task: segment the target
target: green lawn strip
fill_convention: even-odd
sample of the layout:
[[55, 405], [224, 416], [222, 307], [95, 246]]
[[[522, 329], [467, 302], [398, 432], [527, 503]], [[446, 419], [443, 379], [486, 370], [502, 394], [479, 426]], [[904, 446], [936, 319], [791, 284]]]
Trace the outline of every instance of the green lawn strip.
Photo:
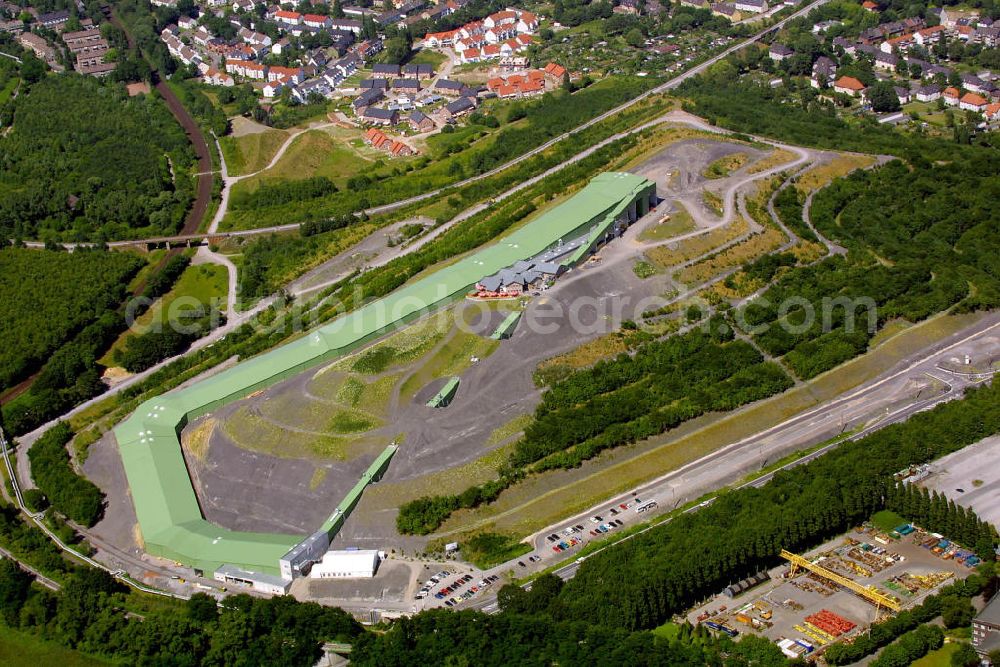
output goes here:
[[78, 652], [28, 633], [16, 631], [0, 623], [0, 664], [12, 667], [36, 667], [40, 665], [58, 665], [62, 667], [87, 667], [113, 664]]
[[146, 312], [142, 314], [128, 330], [122, 333], [108, 351], [98, 362], [108, 367], [115, 366], [114, 352], [124, 346], [128, 336], [147, 332], [154, 323], [165, 324], [169, 321], [177, 321], [201, 306], [211, 305], [213, 300], [223, 309], [228, 290], [228, 273], [225, 267], [217, 265], [204, 264], [190, 266], [183, 272], [173, 289], [155, 302]]

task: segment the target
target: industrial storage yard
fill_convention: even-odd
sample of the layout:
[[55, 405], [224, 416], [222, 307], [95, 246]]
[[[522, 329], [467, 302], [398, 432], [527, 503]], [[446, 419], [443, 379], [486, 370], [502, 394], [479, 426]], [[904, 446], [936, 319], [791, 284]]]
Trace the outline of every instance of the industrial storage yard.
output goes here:
[[964, 556], [972, 556], [970, 552], [910, 526], [900, 528], [906, 535], [882, 531], [869, 524], [827, 543], [803, 556], [803, 562], [815, 565], [867, 591], [871, 599], [802, 567], [793, 568], [788, 564], [770, 570], [759, 584], [743, 592], [738, 585], [689, 613], [686, 619], [693, 624], [703, 623], [714, 631], [734, 636], [749, 632], [761, 635], [780, 644], [789, 656], [815, 656], [832, 643], [849, 640], [865, 631], [874, 622], [897, 611], [877, 602], [878, 597], [902, 609], [913, 607], [941, 586], [969, 575], [977, 558], [964, 562]]

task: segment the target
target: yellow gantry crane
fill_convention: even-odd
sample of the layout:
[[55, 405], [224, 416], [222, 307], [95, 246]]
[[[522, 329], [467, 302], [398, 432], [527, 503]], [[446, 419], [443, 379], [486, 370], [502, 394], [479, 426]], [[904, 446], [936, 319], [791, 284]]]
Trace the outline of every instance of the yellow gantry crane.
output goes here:
[[875, 604], [877, 608], [884, 607], [897, 612], [902, 608], [899, 602], [893, 598], [883, 593], [873, 586], [865, 587], [847, 578], [811, 562], [803, 557], [783, 549], [779, 555], [791, 563], [791, 574], [794, 575], [798, 567], [805, 569], [823, 578], [833, 582], [851, 591]]

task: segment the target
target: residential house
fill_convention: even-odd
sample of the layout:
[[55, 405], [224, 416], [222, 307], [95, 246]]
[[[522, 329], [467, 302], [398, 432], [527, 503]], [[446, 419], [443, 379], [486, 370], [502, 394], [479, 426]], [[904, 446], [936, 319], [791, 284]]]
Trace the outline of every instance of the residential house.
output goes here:
[[780, 62], [794, 55], [794, 51], [785, 45], [778, 43], [774, 43], [769, 50], [769, 57], [776, 62]]
[[842, 76], [834, 82], [834, 92], [844, 94], [855, 97], [864, 92], [866, 88], [864, 84], [856, 78], [848, 76]]
[[339, 72], [342, 78], [346, 78], [352, 75], [357, 71], [359, 64], [359, 58], [354, 54], [348, 54], [348, 55], [340, 59], [333, 65], [333, 69]]
[[433, 48], [437, 48], [445, 46], [451, 46], [458, 37], [458, 30], [453, 30], [442, 32], [425, 34], [423, 41], [424, 46]]
[[20, 34], [24, 31], [26, 23], [19, 19], [14, 19], [10, 20], [0, 20], [0, 32], [16, 35]]
[[389, 89], [389, 81], [385, 79], [381, 79], [367, 78], [369, 79], [364, 79], [359, 82], [359, 88], [365, 90], [376, 89], [385, 91]]
[[386, 93], [380, 89], [372, 89], [364, 92], [352, 102], [352, 107], [355, 113], [359, 116], [370, 106], [384, 99]]
[[875, 55], [874, 62], [874, 68], [886, 71], [895, 71], [896, 68], [900, 61], [899, 57], [891, 53], [885, 53], [881, 51]]
[[735, 0], [734, 3], [736, 9], [742, 12], [757, 14], [765, 12], [769, 9], [768, 3], [764, 0]]
[[460, 82], [446, 79], [438, 79], [434, 85], [434, 90], [444, 95], [457, 95], [467, 88], [464, 84]]
[[984, 93], [993, 87], [988, 85], [978, 77], [971, 74], [965, 73], [961, 75], [962, 87], [967, 90], [978, 93]]
[[56, 61], [56, 53], [54, 49], [50, 47], [46, 40], [40, 36], [30, 32], [27, 32], [17, 35], [16, 40], [21, 46], [32, 51], [38, 58], [50, 64]]
[[292, 87], [291, 92], [293, 98], [303, 104], [309, 101], [310, 95], [315, 94], [325, 98], [330, 98], [334, 91], [334, 87], [323, 77], [311, 79], [299, 85]]
[[520, 14], [516, 27], [519, 33], [533, 33], [538, 28], [539, 22], [538, 18], [534, 13], [523, 11]]
[[960, 102], [960, 92], [957, 88], [949, 86], [942, 93], [942, 97], [944, 100], [946, 105], [951, 106], [958, 106]]
[[475, 102], [468, 97], [462, 97], [446, 105], [443, 109], [445, 116], [451, 119], [459, 117], [470, 112], [476, 108]]
[[202, 80], [205, 84], [228, 87], [232, 87], [236, 84], [234, 78], [229, 74], [210, 67], [202, 74]]
[[987, 121], [996, 121], [1000, 120], [1000, 103], [989, 103], [983, 112], [984, 116]]
[[403, 67], [402, 74], [408, 78], [415, 78], [421, 80], [433, 78], [434, 74], [434, 71], [432, 66], [428, 64], [408, 64]]
[[300, 25], [302, 23], [303, 15], [297, 12], [278, 9], [274, 14], [274, 20], [279, 23], [283, 24], [286, 26]]
[[909, 88], [895, 86], [894, 90], [901, 106], [910, 102], [912, 98], [912, 94]]
[[862, 8], [867, 11], [876, 13], [879, 11], [879, 7], [876, 3], [871, 0], [865, 0], [862, 4]]
[[820, 56], [813, 65], [812, 74], [810, 81], [812, 87], [821, 89], [828, 87], [835, 77], [836, 69], [836, 63], [828, 57], [824, 56]]
[[917, 101], [924, 102], [929, 102], [937, 100], [941, 97], [941, 87], [934, 84], [924, 86], [920, 87], [916, 90], [915, 97]]
[[244, 77], [249, 79], [262, 80], [266, 80], [268, 69], [265, 65], [250, 61], [230, 59], [225, 62], [225, 68], [226, 72]]
[[960, 109], [977, 112], [983, 112], [989, 103], [989, 101], [980, 95], [972, 92], [968, 92], [960, 98], [959, 105]]
[[711, 5], [711, 11], [713, 15], [723, 17], [735, 22], [742, 20], [742, 13], [733, 4], [725, 3], [715, 3]]
[[921, 46], [926, 46], [938, 42], [945, 33], [945, 27], [938, 25], [918, 30], [914, 35], [914, 39], [915, 43]]
[[833, 38], [832, 46], [841, 48], [846, 53], [850, 55], [854, 55], [857, 44], [843, 37], [838, 37]]
[[400, 76], [401, 70], [400, 65], [396, 64], [380, 64], [382, 63], [373, 65], [373, 76], [376, 78], [381, 78], [385, 79], [390, 78], [395, 78]]
[[107, 48], [107, 43], [102, 36], [100, 30], [95, 29], [72, 32], [68, 32], [61, 35], [62, 40], [73, 54], [81, 51], [88, 47], [103, 45]]
[[542, 70], [546, 76], [550, 77], [554, 80], [561, 83], [567, 71], [564, 67], [553, 62], [549, 62]]
[[262, 91], [263, 97], [267, 99], [273, 99], [279, 96], [281, 92], [289, 84], [287, 78], [283, 78], [270, 81], [263, 86]]
[[989, 27], [977, 29], [975, 36], [975, 41], [988, 48], [996, 48], [1000, 43], [1000, 26], [995, 25]]
[[304, 82], [305, 78], [305, 74], [302, 67], [292, 67], [272, 66], [268, 69], [267, 76], [267, 80], [272, 81], [287, 80], [288, 83], [295, 84], [300, 84]]
[[400, 90], [415, 93], [421, 91], [421, 85], [418, 79], [399, 78], [393, 81], [392, 88], [395, 90]]
[[377, 125], [390, 126], [397, 125], [399, 118], [399, 112], [395, 109], [384, 109], [368, 107], [362, 112], [361, 117], [363, 121]]
[[323, 28], [323, 29], [332, 27], [332, 19], [328, 16], [313, 14], [304, 14], [302, 18], [304, 25], [315, 28]]
[[36, 23], [46, 28], [57, 32], [61, 31], [70, 18], [70, 13], [66, 10], [62, 10], [40, 14], [37, 18]]
[[407, 119], [413, 129], [418, 132], [423, 132], [432, 130], [436, 128], [436, 125], [430, 117], [419, 111], [413, 111]]
[[362, 61], [366, 62], [383, 50], [384, 46], [381, 39], [375, 38], [375, 39], [363, 41], [353, 47], [353, 51]]
[[354, 34], [360, 34], [363, 27], [362, 21], [356, 19], [344, 18], [331, 18], [328, 27], [338, 30], [350, 32]]
[[77, 55], [76, 64], [75, 68], [77, 72], [86, 75], [101, 77], [107, 76], [115, 70], [116, 66], [115, 62], [105, 62], [102, 55], [87, 55], [82, 53]]

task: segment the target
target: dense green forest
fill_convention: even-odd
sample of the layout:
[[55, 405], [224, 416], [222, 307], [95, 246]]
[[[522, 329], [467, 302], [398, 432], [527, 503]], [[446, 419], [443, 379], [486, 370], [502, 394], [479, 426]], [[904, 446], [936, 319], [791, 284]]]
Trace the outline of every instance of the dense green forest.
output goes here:
[[8, 388], [37, 370], [58, 350], [88, 326], [119, 307], [126, 297], [125, 285], [145, 263], [137, 254], [80, 249], [72, 253], [7, 247], [0, 250], [0, 332], [4, 342], [0, 355], [0, 388]]
[[[778, 561], [777, 554], [783, 548], [799, 552], [858, 524], [885, 506], [885, 497], [894, 485], [891, 474], [907, 465], [923, 463], [955, 451], [1000, 430], [1000, 385], [972, 389], [962, 401], [949, 402], [852, 443], [848, 442], [813, 462], [781, 472], [761, 489], [749, 487], [723, 494], [709, 507], [677, 518], [587, 560], [549, 609], [560, 617], [586, 620], [595, 624], [634, 629], [654, 627], [695, 601]], [[995, 536], [974, 545], [984, 557], [992, 556]]]
[[774, 644], [763, 638], [748, 636], [735, 643], [727, 639], [713, 639], [699, 631], [684, 627], [680, 639], [668, 640], [647, 632], [631, 632], [577, 622], [557, 621], [543, 614], [501, 614], [492, 616], [470, 611], [433, 610], [398, 620], [386, 633], [364, 633], [358, 640], [351, 655], [351, 663], [365, 667], [410, 667], [416, 665], [475, 665], [485, 667], [572, 665], [668, 665], [672, 667], [777, 667], [789, 664]]
[[154, 94], [129, 98], [123, 85], [74, 74], [46, 77], [20, 93], [15, 103], [13, 130], [0, 138], [0, 237], [34, 238], [42, 236], [70, 240], [114, 239], [142, 233], [173, 233], [179, 229], [193, 196], [193, 182], [188, 172], [194, 160], [187, 138], [164, 104]]
[[72, 468], [66, 446], [74, 435], [72, 430], [65, 422], [60, 422], [35, 442], [28, 452], [32, 477], [53, 508], [70, 519], [85, 526], [93, 526], [102, 517], [104, 497], [101, 491], [90, 481], [76, 474]]
[[[28, 390], [2, 405], [4, 422], [11, 434], [20, 435], [59, 415], [66, 409], [105, 391], [106, 385], [100, 380], [103, 369], [97, 362], [129, 324], [123, 307], [126, 296], [125, 286], [144, 262], [137, 254], [80, 248], [71, 253], [7, 248], [0, 251], [0, 267], [9, 268], [0, 279], [0, 293], [13, 308], [0, 319], [1, 331], [12, 331], [7, 340], [17, 344], [8, 348], [9, 358], [1, 357], [13, 369], [19, 369], [5, 387], [38, 370], [37, 376]], [[138, 317], [153, 300], [169, 291], [190, 260], [185, 255], [174, 255], [155, 269], [146, 279], [137, 308], [130, 308], [131, 317]], [[150, 350], [174, 349], [151, 338], [130, 349], [135, 359], [155, 357]], [[212, 319], [207, 316], [187, 322], [204, 331]], [[28, 281], [14, 285], [12, 280], [18, 273]], [[142, 369], [142, 361], [137, 361], [132, 368]], [[191, 341], [185, 336], [184, 346]]]

